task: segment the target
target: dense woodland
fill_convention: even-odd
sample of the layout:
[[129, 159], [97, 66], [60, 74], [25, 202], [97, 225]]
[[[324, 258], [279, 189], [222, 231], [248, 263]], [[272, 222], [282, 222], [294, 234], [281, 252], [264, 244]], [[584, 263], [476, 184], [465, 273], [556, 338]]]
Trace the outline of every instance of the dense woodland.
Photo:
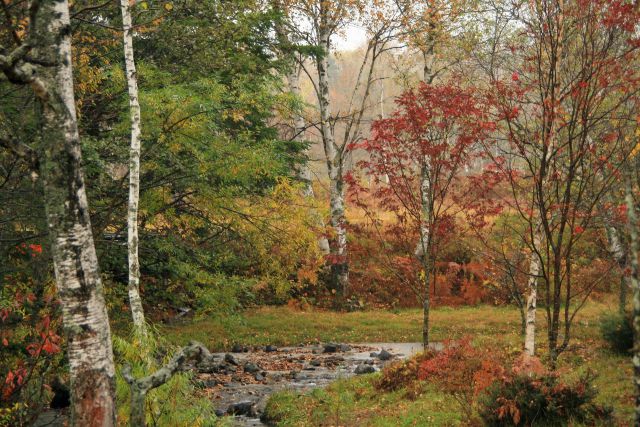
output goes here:
[[[143, 426], [240, 425], [252, 417], [269, 426], [484, 425], [491, 426], [640, 425], [640, 305], [638, 211], [640, 207], [640, 3], [633, 0], [0, 0], [0, 426]], [[273, 371], [286, 371], [292, 384], [303, 370], [343, 368], [354, 344], [419, 342], [422, 350], [414, 355], [376, 352], [346, 377], [314, 390], [274, 392], [259, 412], [215, 404], [229, 384], [272, 384]], [[343, 48], [350, 39], [364, 35], [364, 42], [355, 49]], [[307, 359], [292, 359], [294, 346], [309, 352]], [[264, 359], [238, 362], [236, 352]]]

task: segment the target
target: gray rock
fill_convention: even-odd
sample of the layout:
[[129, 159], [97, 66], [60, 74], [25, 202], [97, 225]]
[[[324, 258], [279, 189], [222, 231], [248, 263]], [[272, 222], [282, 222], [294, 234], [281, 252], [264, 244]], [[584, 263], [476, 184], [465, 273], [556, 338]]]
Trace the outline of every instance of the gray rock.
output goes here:
[[197, 365], [197, 370], [201, 373], [218, 373], [222, 371], [224, 367], [220, 363], [213, 359], [209, 359], [203, 361]]
[[232, 354], [228, 353], [224, 355], [224, 361], [232, 365], [237, 366], [240, 364], [238, 362]]
[[254, 402], [250, 401], [245, 401], [241, 402], [235, 403], [229, 406], [227, 410], [227, 414], [231, 415], [235, 415], [254, 416], [255, 414], [254, 406]]
[[310, 361], [310, 365], [316, 367], [321, 366], [322, 363], [321, 360], [317, 359], [314, 359]]
[[339, 344], [339, 348], [341, 352], [348, 352], [352, 350], [352, 347], [346, 344]]
[[265, 379], [265, 377], [260, 373], [256, 373], [254, 377], [256, 381], [264, 381]]
[[339, 348], [338, 344], [330, 343], [326, 344], [324, 346], [323, 352], [326, 353], [333, 353], [337, 352]]
[[235, 344], [232, 348], [231, 352], [234, 353], [240, 353], [247, 352], [249, 351], [248, 347], [239, 344]]
[[271, 345], [267, 345], [264, 350], [266, 352], [274, 352], [278, 351], [278, 348], [275, 346]]
[[379, 357], [379, 353], [375, 352], [371, 352], [369, 356], [372, 358], [377, 358]]
[[355, 369], [354, 374], [359, 375], [373, 373], [376, 371], [374, 367], [370, 365], [364, 364], [359, 364]]
[[221, 409], [216, 409], [215, 412], [216, 416], [218, 417], [222, 417], [227, 413]]
[[383, 361], [386, 361], [391, 359], [392, 357], [393, 359], [393, 355], [386, 350], [383, 349], [378, 355], [378, 358]]
[[248, 373], [256, 373], [260, 371], [260, 367], [256, 365], [257, 364], [250, 362], [248, 362], [244, 364], [244, 371]]

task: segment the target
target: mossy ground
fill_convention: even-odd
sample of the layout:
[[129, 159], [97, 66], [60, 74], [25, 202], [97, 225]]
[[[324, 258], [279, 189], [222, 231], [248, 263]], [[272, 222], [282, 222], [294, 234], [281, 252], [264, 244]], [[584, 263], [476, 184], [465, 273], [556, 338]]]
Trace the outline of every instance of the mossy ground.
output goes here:
[[[421, 310], [383, 311], [369, 311], [349, 313], [338, 313], [318, 310], [300, 311], [285, 307], [263, 307], [234, 316], [210, 318], [164, 329], [170, 340], [180, 344], [196, 338], [216, 350], [228, 349], [234, 342], [249, 345], [296, 345], [304, 342], [325, 341], [350, 342], [418, 342], [421, 336]], [[413, 400], [407, 398], [405, 392], [384, 393], [374, 390], [375, 374], [336, 382], [328, 388], [302, 396], [287, 391], [273, 396], [270, 402], [268, 413], [279, 426], [335, 425], [400, 426], [405, 425], [446, 426], [461, 424], [461, 417], [458, 405], [452, 398], [428, 386]], [[599, 317], [618, 308], [612, 300], [590, 301], [576, 317], [569, 349], [560, 356], [559, 371], [568, 381], [590, 369], [599, 375], [595, 382], [599, 392], [597, 403], [614, 406], [617, 425], [630, 425], [633, 411], [631, 358], [609, 352], [599, 333]], [[478, 306], [453, 308], [443, 307], [433, 309], [431, 319], [432, 326], [431, 334], [434, 341], [459, 338], [466, 335], [472, 337], [475, 345], [487, 346], [495, 351], [514, 355], [520, 352], [520, 318], [517, 310], [509, 307]], [[545, 319], [543, 310], [539, 310], [539, 354], [544, 359], [546, 355]]]

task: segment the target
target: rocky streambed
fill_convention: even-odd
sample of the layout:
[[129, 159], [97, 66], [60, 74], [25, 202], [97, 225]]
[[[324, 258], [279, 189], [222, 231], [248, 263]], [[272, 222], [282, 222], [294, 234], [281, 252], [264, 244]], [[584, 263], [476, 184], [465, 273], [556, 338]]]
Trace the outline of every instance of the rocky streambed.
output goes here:
[[392, 360], [406, 358], [422, 350], [422, 343], [383, 343], [343, 344], [330, 343], [321, 345], [278, 348], [274, 346], [250, 349], [237, 344], [230, 353], [215, 353], [213, 358], [205, 364], [198, 367], [197, 383], [212, 400], [218, 415], [234, 416], [234, 424], [240, 426], [263, 426], [260, 418], [270, 395], [281, 390], [289, 389], [304, 392], [315, 388], [324, 387], [335, 380], [377, 371]]

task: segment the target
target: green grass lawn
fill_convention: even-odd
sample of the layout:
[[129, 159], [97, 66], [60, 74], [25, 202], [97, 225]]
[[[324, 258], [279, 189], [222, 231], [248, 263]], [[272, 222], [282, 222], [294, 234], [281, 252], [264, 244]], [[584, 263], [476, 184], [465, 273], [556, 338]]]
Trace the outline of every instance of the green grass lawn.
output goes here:
[[[359, 342], [418, 342], [421, 337], [421, 310], [415, 310], [339, 313], [315, 310], [299, 311], [286, 307], [265, 307], [247, 311], [239, 315], [204, 319], [162, 329], [171, 341], [181, 345], [192, 339], [201, 341], [214, 350], [228, 349], [234, 342], [249, 345], [295, 345], [314, 341]], [[270, 403], [270, 412], [282, 426], [329, 425], [356, 425], [387, 426], [408, 425], [447, 426], [461, 424], [457, 402], [437, 390], [427, 388], [416, 400], [406, 399], [403, 392], [385, 393], [375, 391], [371, 383], [376, 374], [337, 382], [325, 390], [317, 390], [305, 396], [300, 396], [287, 392], [274, 396]], [[559, 370], [564, 378], [571, 379], [590, 369], [599, 375], [595, 383], [599, 391], [598, 403], [613, 405], [618, 425], [630, 425], [633, 411], [631, 359], [611, 353], [600, 336], [598, 319], [604, 313], [617, 310], [612, 300], [588, 303], [575, 319], [570, 348], [560, 356]], [[434, 341], [471, 336], [475, 345], [487, 346], [500, 352], [515, 355], [521, 351], [520, 320], [517, 310], [509, 307], [480, 306], [453, 308], [445, 307], [433, 309], [431, 319], [432, 328], [431, 335]], [[541, 357], [546, 355], [545, 319], [543, 310], [539, 310], [539, 333], [537, 338]]]

